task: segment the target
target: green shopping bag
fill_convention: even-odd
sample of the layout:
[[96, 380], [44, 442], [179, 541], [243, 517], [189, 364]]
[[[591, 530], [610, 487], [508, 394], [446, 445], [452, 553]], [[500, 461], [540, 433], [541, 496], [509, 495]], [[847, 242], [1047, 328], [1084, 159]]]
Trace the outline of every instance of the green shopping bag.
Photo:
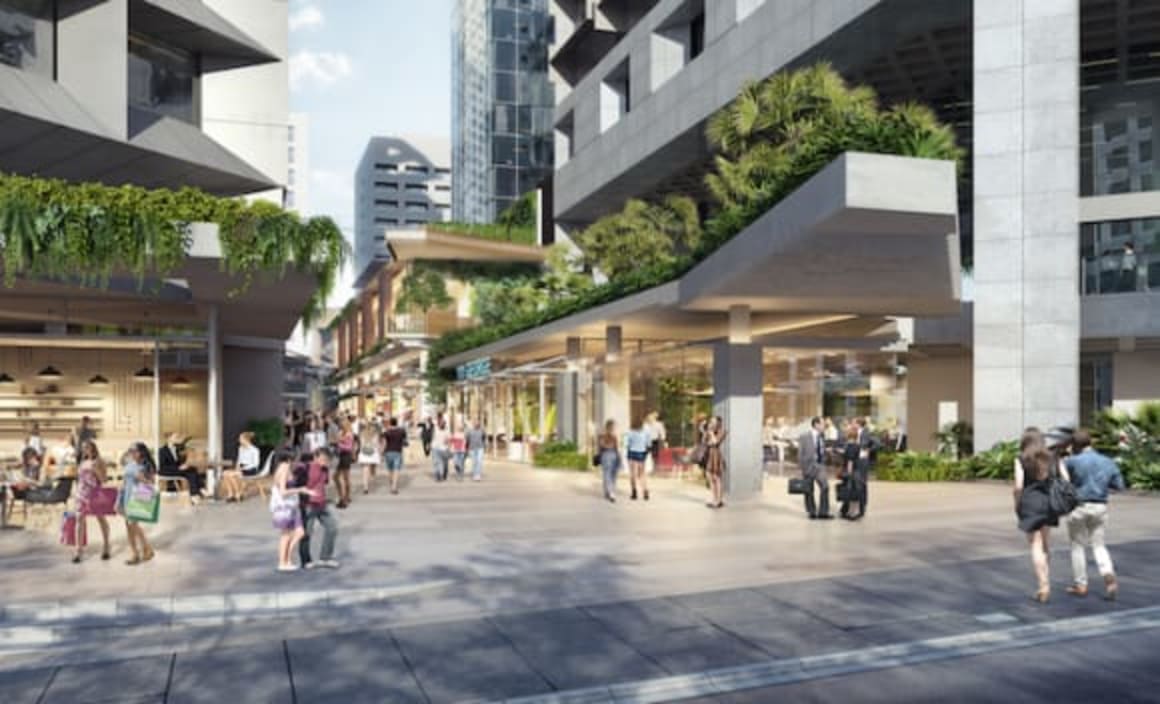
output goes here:
[[126, 499], [124, 512], [126, 518], [140, 523], [154, 523], [158, 521], [160, 501], [160, 494], [154, 485], [141, 483], [134, 486], [131, 494]]

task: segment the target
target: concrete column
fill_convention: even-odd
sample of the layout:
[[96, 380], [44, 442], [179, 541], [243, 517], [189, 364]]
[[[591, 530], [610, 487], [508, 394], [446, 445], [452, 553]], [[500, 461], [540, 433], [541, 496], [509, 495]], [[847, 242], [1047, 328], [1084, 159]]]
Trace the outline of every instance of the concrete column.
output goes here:
[[385, 266], [379, 274], [378, 289], [378, 299], [379, 303], [378, 318], [378, 322], [379, 336], [384, 339], [388, 337], [389, 328], [388, 323], [390, 319], [389, 310], [391, 303], [391, 278], [388, 270]]
[[161, 391], [160, 346], [156, 338], [153, 344], [153, 369], [154, 373], [153, 380], [152, 416], [153, 434], [153, 443], [152, 447], [155, 459], [162, 442], [161, 417], [161, 402], [160, 397]]
[[725, 490], [732, 500], [755, 497], [761, 493], [763, 477], [761, 437], [763, 408], [762, 399], [763, 372], [762, 359], [762, 347], [758, 345], [721, 342], [715, 345], [713, 352], [714, 414], [720, 416], [728, 433], [724, 450], [726, 463]]
[[1080, 421], [1078, 378], [1080, 315], [1078, 276], [1078, 226], [1079, 0], [976, 0], [974, 11], [974, 249], [975, 271], [974, 355], [974, 428], [976, 448], [985, 449], [998, 441], [1017, 437], [1025, 426]]
[[627, 360], [614, 363], [606, 364], [603, 369], [601, 389], [601, 406], [604, 417], [598, 420], [600, 427], [598, 432], [602, 432], [604, 422], [611, 420], [615, 422], [619, 433], [623, 433], [629, 429], [630, 423], [631, 401], [630, 397], [631, 387], [630, 369]]
[[208, 434], [207, 453], [211, 462], [221, 461], [223, 455], [222, 414], [222, 352], [219, 313], [218, 305], [211, 305], [207, 328], [208, 381], [207, 386], [207, 424]]

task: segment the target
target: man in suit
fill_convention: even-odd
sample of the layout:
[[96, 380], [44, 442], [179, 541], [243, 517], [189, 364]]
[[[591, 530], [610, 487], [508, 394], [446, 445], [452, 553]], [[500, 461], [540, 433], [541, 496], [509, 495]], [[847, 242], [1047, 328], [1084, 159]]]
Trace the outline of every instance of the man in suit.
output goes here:
[[[823, 425], [820, 418], [814, 417], [811, 421], [811, 428], [799, 437], [799, 465], [807, 486], [804, 496], [806, 510], [811, 519], [829, 520], [833, 518], [829, 511], [829, 494], [824, 462], [825, 442], [822, 430]], [[815, 500], [815, 485], [821, 489], [820, 510]]]
[[158, 453], [159, 474], [165, 476], [180, 477], [186, 480], [190, 493], [191, 499], [195, 501], [201, 498], [203, 494], [202, 479], [200, 473], [186, 462], [185, 450], [182, 436], [177, 433], [170, 433], [167, 439], [167, 444], [161, 447]]

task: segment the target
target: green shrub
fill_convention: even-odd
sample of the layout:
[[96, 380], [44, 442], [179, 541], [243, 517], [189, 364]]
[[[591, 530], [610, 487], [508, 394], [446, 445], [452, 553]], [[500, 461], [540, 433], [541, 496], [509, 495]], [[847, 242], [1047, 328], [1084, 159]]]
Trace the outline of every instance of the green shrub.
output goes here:
[[273, 417], [264, 419], [252, 419], [246, 425], [246, 430], [254, 434], [253, 444], [260, 448], [272, 448], [280, 445], [284, 436], [283, 422], [280, 418]]
[[886, 481], [907, 482], [931, 482], [960, 481], [969, 478], [969, 472], [964, 464], [946, 456], [934, 453], [904, 452], [895, 454], [889, 458], [889, 462], [880, 462], [876, 472], [876, 478]]
[[587, 454], [578, 453], [576, 443], [568, 442], [549, 442], [537, 447], [534, 454], [533, 465], [540, 468], [560, 469], [580, 471], [589, 471], [591, 459]]
[[1014, 474], [1014, 463], [1019, 453], [1019, 441], [999, 442], [989, 450], [977, 454], [966, 461], [971, 475], [979, 479], [1013, 480]]

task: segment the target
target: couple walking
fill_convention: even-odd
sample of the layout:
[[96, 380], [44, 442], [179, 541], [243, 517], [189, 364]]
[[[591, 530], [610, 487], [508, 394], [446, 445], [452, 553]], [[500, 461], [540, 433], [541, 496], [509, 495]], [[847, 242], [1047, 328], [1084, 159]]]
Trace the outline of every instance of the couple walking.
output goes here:
[[[1027, 536], [1038, 587], [1033, 599], [1041, 603], [1049, 602], [1050, 595], [1049, 544], [1050, 528], [1065, 522], [1070, 538], [1073, 582], [1066, 592], [1077, 597], [1086, 597], [1088, 593], [1088, 574], [1086, 550], [1090, 545], [1105, 586], [1105, 598], [1115, 600], [1119, 587], [1112, 560], [1105, 543], [1105, 532], [1108, 519], [1108, 498], [1110, 490], [1124, 490], [1125, 482], [1116, 463], [1093, 448], [1091, 432], [1082, 428], [1069, 438], [1066, 432], [1044, 434], [1035, 427], [1024, 431], [1020, 446], [1020, 455], [1015, 461], [1014, 501], [1019, 528]], [[1058, 499], [1060, 492], [1057, 481], [1074, 487], [1074, 509], [1067, 513], [1061, 512]]]

